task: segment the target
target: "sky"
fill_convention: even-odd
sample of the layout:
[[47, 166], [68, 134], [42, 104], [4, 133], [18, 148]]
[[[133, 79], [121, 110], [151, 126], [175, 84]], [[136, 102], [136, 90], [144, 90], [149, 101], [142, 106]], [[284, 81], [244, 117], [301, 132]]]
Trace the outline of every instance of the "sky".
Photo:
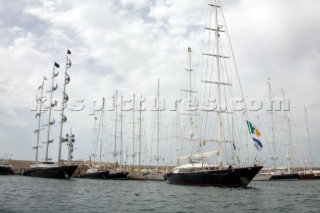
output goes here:
[[[41, 84], [43, 75], [50, 79], [54, 61], [60, 64], [59, 75], [56, 80], [60, 87], [53, 95], [57, 100], [61, 100], [63, 76], [67, 49], [72, 53], [69, 57], [73, 64], [68, 71], [71, 78], [66, 90], [72, 101], [83, 100], [84, 109], [80, 111], [66, 109], [65, 114], [69, 119], [64, 125], [64, 134], [70, 132], [71, 127], [76, 139], [74, 159], [88, 160], [92, 147], [94, 123], [93, 115], [88, 117], [105, 97], [108, 103], [117, 89], [119, 96], [129, 99], [135, 93], [137, 97], [153, 97], [157, 92], [157, 79], [160, 79], [161, 95], [167, 99], [178, 97], [185, 84], [185, 71], [187, 59], [187, 46], [197, 46], [196, 35], [202, 20], [207, 1], [177, 0], [134, 0], [99, 0], [95, 1], [75, 0], [64, 1], [58, 0], [14, 0], [10, 1], [0, 0], [0, 157], [9, 156], [13, 159], [34, 160], [35, 153], [32, 148], [36, 142], [34, 131], [37, 127], [35, 116], [37, 87]], [[311, 144], [312, 156], [316, 156], [320, 150], [319, 145], [320, 136], [317, 131], [320, 127], [319, 115], [320, 99], [318, 94], [320, 75], [320, 15], [318, 11], [320, 2], [316, 0], [258, 0], [223, 0], [222, 5], [244, 93], [246, 98], [264, 99], [266, 95], [268, 78], [270, 78], [273, 97], [282, 97], [281, 88], [290, 102], [290, 110], [288, 114], [292, 122], [292, 132], [296, 151], [305, 149], [306, 129], [304, 107], [307, 107]], [[50, 137], [56, 141], [50, 147], [50, 156], [56, 159], [57, 142], [59, 135], [59, 111], [52, 114], [56, 121], [55, 127], [52, 131]], [[154, 113], [150, 112], [144, 115], [144, 129], [149, 137], [144, 140], [151, 141], [154, 137]], [[165, 113], [162, 117], [163, 122], [161, 133], [167, 142], [173, 137], [170, 132], [173, 114]], [[109, 129], [107, 134], [112, 137], [114, 114], [107, 112], [106, 124]], [[130, 114], [127, 114], [124, 126], [125, 140], [129, 140], [130, 128], [129, 120]], [[314, 164], [320, 166], [320, 157], [315, 157]], [[47, 132], [41, 131], [42, 142]], [[268, 152], [265, 145], [264, 155], [268, 156]], [[267, 123], [263, 123], [263, 129], [267, 129]], [[155, 148], [149, 142], [148, 149]], [[62, 154], [66, 159], [66, 150]], [[306, 152], [298, 155], [305, 156]]]

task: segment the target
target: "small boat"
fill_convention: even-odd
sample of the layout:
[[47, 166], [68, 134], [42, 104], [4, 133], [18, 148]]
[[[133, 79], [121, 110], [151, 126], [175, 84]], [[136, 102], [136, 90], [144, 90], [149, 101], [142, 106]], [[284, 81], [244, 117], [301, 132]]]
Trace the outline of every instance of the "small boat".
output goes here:
[[2, 158], [0, 161], [0, 175], [13, 175], [14, 173], [13, 167], [11, 163], [10, 164], [10, 159]]

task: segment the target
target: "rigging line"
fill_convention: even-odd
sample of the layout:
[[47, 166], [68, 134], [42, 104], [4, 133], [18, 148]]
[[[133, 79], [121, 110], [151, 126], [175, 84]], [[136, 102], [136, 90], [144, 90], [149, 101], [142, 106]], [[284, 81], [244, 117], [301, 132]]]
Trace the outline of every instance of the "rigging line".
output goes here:
[[313, 160], [314, 163], [316, 160], [316, 158], [319, 146], [320, 136], [318, 136], [318, 139], [316, 143], [317, 144], [314, 155]]
[[[214, 63], [213, 58], [205, 56], [201, 56], [203, 57], [201, 58], [206, 57], [206, 61], [205, 59], [206, 64], [205, 75], [205, 79], [208, 79], [209, 74], [210, 75], [209, 79], [212, 80], [213, 80], [213, 71], [214, 70], [210, 69], [210, 60], [212, 60], [211, 67], [215, 66], [214, 65]], [[204, 101], [206, 98], [206, 94], [208, 89], [208, 100], [210, 100], [211, 96], [211, 92], [212, 86], [210, 83], [209, 85], [205, 84], [204, 86], [203, 99]], [[209, 113], [207, 113], [209, 112], [205, 113], [204, 126], [205, 126], [204, 131], [204, 138], [207, 138], [208, 125]], [[211, 37], [211, 31], [209, 31], [208, 33], [208, 37], [207, 44], [208, 42], [207, 48], [209, 48], [205, 51], [210, 52]], [[212, 10], [211, 8], [207, 10], [209, 11], [208, 17], [210, 17], [208, 26], [209, 25], [210, 27], [212, 24]], [[213, 50], [215, 47], [213, 43], [213, 45]]]
[[[266, 133], [265, 129], [264, 129], [262, 124], [259, 118], [259, 114], [257, 110], [258, 124], [259, 125], [261, 130], [263, 130], [261, 131], [265, 133], [264, 135], [263, 133], [263, 137], [265, 138], [265, 141], [269, 141], [268, 140], [266, 137]], [[269, 154], [273, 155], [272, 154], [271, 148], [269, 144], [270, 143], [266, 143], [269, 151]]]
[[[200, 21], [196, 23], [203, 23], [202, 19], [203, 20], [205, 16], [205, 12], [206, 13], [208, 6], [207, 8], [207, 4], [206, 1], [203, 5], [203, 7], [201, 11], [202, 11], [200, 19]], [[191, 46], [192, 47], [195, 42], [196, 37], [195, 35], [197, 34], [194, 34], [192, 39]], [[198, 25], [196, 30], [195, 30], [196, 32], [200, 31], [201, 25]]]
[[[226, 117], [227, 117], [226, 120], [226, 126], [228, 127], [226, 133], [226, 134], [230, 136], [231, 135], [230, 130], [233, 129], [229, 127], [231, 127], [230, 123], [230, 119], [228, 118], [228, 114]], [[227, 97], [226, 91], [226, 87], [224, 87], [225, 99], [225, 101], [227, 101], [226, 98], [227, 100], [226, 95]], [[230, 116], [232, 120], [233, 115], [234, 114], [230, 115]], [[225, 135], [223, 135], [226, 140], [227, 136]], [[227, 147], [227, 145], [224, 146]], [[230, 148], [230, 145], [229, 146]]]
[[[201, 41], [200, 46], [200, 51], [198, 51], [198, 57], [197, 62], [195, 68], [197, 71], [199, 66], [200, 60], [201, 57], [202, 59], [202, 53], [201, 55], [202, 51], [201, 50], [205, 47], [204, 40], [206, 39], [204, 39], [206, 32], [205, 34], [206, 30], [204, 29], [200, 31], [202, 32], [202, 34], [200, 40]], [[207, 18], [211, 16], [208, 16], [208, 12], [212, 10], [209, 10], [206, 3], [205, 2], [203, 11], [206, 11], [206, 18], [204, 22], [205, 23], [207, 22]], [[201, 25], [199, 25], [199, 28], [203, 26]], [[193, 47], [193, 43], [192, 41], [192, 45]], [[200, 66], [201, 68], [202, 70], [202, 66]], [[202, 72], [199, 73], [202, 74]], [[201, 23], [203, 22], [198, 22]], [[203, 13], [204, 15], [204, 12]]]
[[[241, 83], [240, 78], [238, 71], [237, 65], [234, 54], [233, 49], [231, 42], [230, 36], [228, 32], [227, 26], [225, 25], [227, 37], [228, 38], [231, 50], [231, 56], [233, 60], [235, 67], [236, 76], [237, 76], [239, 84], [240, 90], [242, 97], [242, 98], [245, 103], [245, 99]], [[246, 116], [248, 119], [249, 121], [249, 117], [246, 105], [244, 103], [244, 109]], [[224, 21], [225, 24], [226, 22], [225, 17], [223, 11], [223, 10], [224, 9], [220, 8], [222, 12], [222, 17]]]
[[[203, 67], [204, 61], [204, 56], [202, 55], [203, 49], [204, 47], [209, 48], [209, 45], [205, 45], [205, 40], [204, 38], [206, 34], [206, 30], [204, 28], [202, 32], [203, 32], [201, 41], [201, 48], [199, 52], [197, 66], [199, 66], [199, 60], [201, 56], [201, 60], [200, 67], [201, 67], [200, 71], [200, 75], [201, 79], [207, 79], [208, 73], [208, 58], [206, 58], [207, 65], [205, 68], [205, 72], [204, 69], [204, 65]], [[205, 25], [208, 21], [208, 17], [210, 18], [209, 21], [209, 26], [211, 26], [211, 14], [212, 10], [207, 7], [205, 8], [208, 8], [206, 14], [206, 18]], [[205, 123], [205, 128], [207, 125], [207, 121], [202, 117], [201, 116], [200, 124], [201, 122], [200, 129], [203, 129], [204, 121]], [[205, 84], [204, 87], [204, 91], [201, 89], [201, 93], [198, 94], [203, 94], [203, 99], [205, 99], [207, 87], [208, 85]], [[209, 42], [211, 36], [209, 30], [208, 38]], [[208, 52], [208, 49], [204, 50]], [[206, 136], [206, 131], [204, 133]], [[202, 75], [204, 74], [205, 76]], [[203, 87], [199, 87], [201, 88]]]
[[[298, 146], [295, 145], [297, 145], [296, 141], [293, 141], [293, 140], [297, 138], [301, 138], [301, 134], [300, 137], [290, 137], [292, 138], [292, 145], [295, 149], [296, 153], [298, 153], [298, 156], [301, 164], [305, 171], [305, 167], [303, 161], [302, 163], [302, 159], [299, 151], [301, 151]], [[293, 117], [291, 120], [293, 124], [294, 122]], [[293, 150], [291, 153], [291, 158], [293, 154]], [[293, 160], [292, 163], [293, 165]], [[307, 164], [306, 166], [308, 166]]]
[[305, 167], [300, 154], [298, 150], [298, 149], [297, 145], [296, 147], [294, 143], [293, 146], [298, 154], [298, 157], [300, 161], [300, 163], [303, 168], [304, 171], [305, 169]]
[[[236, 139], [235, 144], [237, 144], [237, 141], [241, 141], [239, 143], [244, 140], [241, 137], [241, 129], [243, 128], [240, 128], [244, 126], [242, 124], [241, 126], [239, 120], [241, 119], [233, 119], [234, 125], [236, 125], [238, 130], [240, 131], [238, 131], [237, 140]], [[230, 86], [229, 89], [228, 87], [230, 93], [232, 97], [234, 97], [233, 90], [232, 91]], [[234, 112], [232, 116], [233, 118], [238, 117], [236, 113]], [[231, 82], [233, 81], [228, 78], [230, 77], [227, 77], [229, 82]], [[235, 110], [235, 106], [233, 105], [233, 110], [234, 108]], [[235, 104], [233, 102], [232, 102], [232, 104]], [[226, 62], [226, 60], [223, 61]], [[241, 123], [243, 123], [242, 121]], [[240, 118], [240, 115], [239, 116]]]
[[[231, 49], [231, 53], [233, 58], [236, 71], [236, 72], [238, 79], [240, 88], [241, 94], [243, 98], [243, 100], [245, 100], [244, 97], [242, 87], [240, 83], [240, 79], [236, 63], [233, 51], [232, 50], [232, 44], [230, 42], [230, 37], [227, 30], [226, 30], [227, 34], [227, 38], [229, 39], [229, 41]], [[245, 105], [245, 112], [248, 119], [249, 119], [248, 116], [249, 118], [248, 113]], [[222, 14], [224, 21], [225, 19], [225, 18], [223, 14]], [[227, 26], [225, 26], [226, 28], [227, 29]]]

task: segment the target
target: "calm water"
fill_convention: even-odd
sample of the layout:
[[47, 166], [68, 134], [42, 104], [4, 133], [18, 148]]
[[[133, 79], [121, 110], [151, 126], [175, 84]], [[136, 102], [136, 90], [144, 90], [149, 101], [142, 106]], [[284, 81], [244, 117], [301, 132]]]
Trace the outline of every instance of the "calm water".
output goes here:
[[166, 182], [138, 181], [98, 180], [74, 179], [69, 181], [65, 180], [44, 179], [19, 176], [0, 176], [0, 212], [103, 212], [258, 212], [319, 212], [320, 206], [320, 180], [307, 181], [269, 182], [252, 182], [251, 187], [245, 189], [239, 188], [226, 188], [183, 186], [170, 185]]

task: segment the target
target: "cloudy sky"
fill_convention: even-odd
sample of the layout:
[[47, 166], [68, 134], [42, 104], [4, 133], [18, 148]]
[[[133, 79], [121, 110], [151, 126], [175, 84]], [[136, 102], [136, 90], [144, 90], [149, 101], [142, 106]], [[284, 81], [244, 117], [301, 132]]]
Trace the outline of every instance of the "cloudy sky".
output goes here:
[[[65, 133], [72, 128], [76, 136], [76, 148], [73, 158], [87, 160], [92, 146], [93, 118], [88, 116], [94, 108], [93, 104], [95, 100], [101, 102], [102, 97], [111, 97], [117, 89], [120, 95], [129, 98], [134, 93], [138, 96], [150, 97], [156, 93], [158, 77], [160, 81], [162, 95], [174, 99], [179, 93], [185, 82], [186, 53], [187, 47], [196, 45], [196, 32], [201, 24], [207, 1], [177, 0], [100, 0], [94, 1], [76, 0], [62, 1], [14, 0], [10, 1], [0, 0], [0, 116], [0, 157], [6, 154], [11, 155], [13, 159], [33, 160], [35, 154], [31, 147], [35, 145], [36, 137], [33, 132], [38, 126], [32, 110], [36, 108], [35, 97], [44, 75], [50, 77], [54, 61], [61, 65], [58, 81], [60, 88], [54, 95], [60, 101], [66, 50], [71, 49], [72, 66], [68, 71], [72, 81], [66, 86], [69, 97], [75, 99], [83, 99], [85, 108], [78, 112], [66, 110], [68, 121], [65, 125]], [[282, 87], [291, 105], [290, 115], [293, 127], [294, 142], [300, 143], [305, 140], [305, 125], [304, 106], [308, 109], [313, 155], [320, 151], [318, 145], [320, 136], [317, 131], [320, 127], [319, 116], [320, 99], [317, 93], [320, 89], [320, 21], [320, 2], [316, 0], [223, 0], [222, 4], [245, 96], [263, 99], [266, 95], [267, 78], [271, 78], [272, 92], [275, 97], [281, 97]], [[152, 114], [144, 118], [146, 132], [152, 125]], [[164, 126], [168, 129], [173, 116], [167, 115]], [[58, 127], [50, 137], [58, 141]], [[56, 145], [53, 144], [50, 156], [55, 159]], [[60, 116], [55, 111], [56, 126]], [[166, 137], [171, 137], [169, 131], [165, 130]], [[315, 162], [319, 167], [320, 161], [318, 157]], [[111, 125], [112, 120], [108, 118], [106, 122]]]

